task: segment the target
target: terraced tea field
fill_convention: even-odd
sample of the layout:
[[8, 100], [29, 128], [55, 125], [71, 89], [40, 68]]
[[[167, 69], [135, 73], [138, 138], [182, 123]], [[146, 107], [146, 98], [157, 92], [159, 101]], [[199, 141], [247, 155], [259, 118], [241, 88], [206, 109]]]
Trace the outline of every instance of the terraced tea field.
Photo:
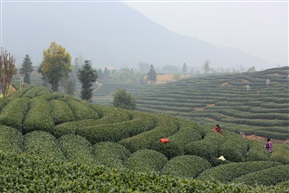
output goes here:
[[[0, 192], [7, 192], [96, 192], [188, 192], [201, 191], [222, 192], [226, 191], [233, 192], [283, 192], [288, 190], [289, 172], [289, 148], [285, 145], [274, 144], [274, 151], [270, 156], [263, 143], [247, 139], [227, 130], [221, 135], [213, 130], [208, 126], [183, 118], [179, 118], [168, 115], [126, 110], [97, 104], [91, 104], [57, 92], [52, 92], [45, 87], [33, 86], [27, 86], [7, 98], [0, 98], [0, 170]], [[160, 138], [167, 138], [169, 143], [161, 143]], [[219, 155], [225, 157], [224, 161], [218, 159]], [[269, 173], [272, 179], [267, 180]]]
[[[232, 131], [236, 133], [243, 132], [247, 135], [255, 135], [265, 137], [270, 137], [276, 139], [289, 140], [289, 80], [288, 76], [289, 72], [288, 67], [277, 68], [251, 73], [229, 74], [214, 74], [206, 76], [199, 76], [187, 78], [176, 82], [168, 83], [164, 85], [155, 85], [143, 90], [136, 90], [132, 92], [137, 100], [137, 111], [154, 112], [187, 118], [212, 127], [218, 124], [225, 130]], [[270, 79], [270, 84], [266, 84], [266, 79]]]

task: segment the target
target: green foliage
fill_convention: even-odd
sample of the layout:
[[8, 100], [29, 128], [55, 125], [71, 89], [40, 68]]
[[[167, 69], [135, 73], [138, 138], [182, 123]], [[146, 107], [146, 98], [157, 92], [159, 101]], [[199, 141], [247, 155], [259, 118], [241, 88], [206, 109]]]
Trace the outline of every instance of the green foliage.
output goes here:
[[176, 122], [169, 117], [162, 115], [163, 116], [159, 115], [155, 117], [157, 118], [156, 122], [155, 127], [150, 129], [151, 130], [146, 131], [134, 136], [123, 139], [119, 142], [119, 143], [127, 148], [132, 152], [134, 152], [140, 149], [146, 149], [150, 147], [154, 142], [160, 140], [158, 139], [163, 138], [171, 135], [177, 132], [178, 128]]
[[190, 178], [195, 178], [202, 172], [210, 168], [211, 164], [205, 159], [197, 156], [191, 155], [184, 155], [186, 156], [181, 156], [175, 157], [169, 160], [164, 167], [161, 172], [163, 174], [175, 176]]
[[55, 125], [52, 117], [51, 116], [51, 108], [50, 104], [46, 101], [42, 99], [40, 99], [36, 97], [30, 100], [29, 109], [26, 115], [25, 119], [23, 123], [23, 129], [24, 133], [25, 133], [36, 130], [40, 130], [44, 131], [51, 132], [54, 126]]
[[75, 119], [74, 114], [71, 110], [67, 103], [66, 103], [63, 101], [55, 99], [56, 100], [52, 100], [50, 103], [52, 111], [51, 112], [51, 116], [56, 124], [60, 124], [66, 122], [73, 121]]
[[246, 154], [248, 147], [248, 140], [244, 138], [237, 134], [231, 132], [223, 131], [226, 141], [222, 144], [220, 146], [220, 152], [226, 159], [227, 160], [238, 162], [244, 161], [245, 159], [244, 155]]
[[123, 165], [125, 161], [130, 155], [130, 154], [129, 150], [124, 147], [123, 146], [116, 143], [110, 142], [99, 142], [101, 143], [96, 143], [94, 146], [94, 152], [95, 160], [98, 164], [105, 165], [109, 167], [119, 168], [120, 167], [124, 167]]
[[0, 125], [0, 149], [2, 152], [13, 153], [20, 153], [22, 152], [21, 147], [23, 141], [23, 137], [22, 135], [17, 129], [2, 125]]
[[134, 192], [181, 192], [185, 193], [196, 192], [219, 192], [242, 193], [253, 193], [266, 192], [283, 193], [287, 190], [283, 187], [272, 187], [258, 186], [254, 188], [243, 184], [223, 184], [219, 182], [209, 182], [165, 176], [161, 176], [154, 173], [141, 173], [119, 169], [115, 170], [100, 166], [94, 166], [82, 164], [78, 164], [71, 162], [68, 163], [56, 160], [48, 160], [43, 157], [24, 155], [7, 155], [0, 152], [1, 163], [0, 186], [0, 191], [3, 192], [85, 192], [117, 192], [121, 193]]
[[97, 79], [98, 78], [96, 70], [91, 68], [91, 62], [87, 60], [86, 60], [84, 65], [83, 65], [81, 69], [78, 70], [77, 76], [79, 80], [82, 85], [81, 94], [81, 98], [85, 100], [90, 100], [92, 97], [92, 93], [93, 89], [91, 88], [93, 85], [93, 84]]
[[261, 170], [263, 170], [280, 165], [281, 164], [277, 162], [263, 161], [254, 161], [250, 162], [230, 163], [224, 165], [220, 165], [216, 167], [211, 168], [203, 172], [199, 175], [197, 179], [203, 180], [214, 181], [226, 182], [230, 182], [235, 179], [244, 175], [255, 172]]
[[142, 149], [144, 150], [139, 150], [133, 153], [125, 162], [125, 167], [132, 170], [140, 172], [159, 172], [163, 168], [167, 161], [167, 158], [162, 153], [152, 150], [146, 149]]
[[239, 183], [244, 183], [250, 185], [257, 185], [255, 184], [262, 185], [267, 185], [267, 186], [271, 185], [275, 185], [283, 181], [287, 181], [289, 177], [289, 165], [280, 165], [278, 166], [273, 167], [263, 170], [261, 170], [247, 174], [233, 180], [232, 182]]
[[155, 83], [157, 79], [157, 75], [154, 69], [154, 67], [152, 64], [150, 67], [150, 71], [148, 72], [146, 80], [151, 82], [154, 83]]
[[87, 138], [91, 143], [94, 143], [104, 141], [112, 141], [116, 142], [125, 138], [127, 138], [144, 132], [153, 128], [154, 126], [154, 121], [148, 116], [137, 116], [136, 114], [135, 119], [134, 119], [127, 121], [120, 122], [108, 124], [100, 124], [79, 128], [77, 129], [76, 133]]
[[25, 153], [32, 155], [36, 155], [45, 158], [57, 160], [64, 160], [65, 158], [59, 146], [57, 139], [52, 135], [46, 132], [42, 131], [34, 131], [25, 135], [24, 138], [23, 148]]
[[25, 115], [28, 110], [29, 98], [24, 97], [22, 98], [18, 98], [8, 103], [2, 110], [0, 116], [0, 123], [5, 125], [17, 128], [19, 130], [23, 129], [22, 128], [22, 123]]
[[72, 161], [76, 163], [83, 163], [92, 164], [94, 161], [93, 154], [93, 148], [90, 142], [88, 142], [85, 138], [78, 135], [68, 134], [69, 135], [64, 135], [62, 136], [58, 139], [59, 145], [64, 155], [68, 161]]
[[257, 141], [249, 140], [248, 142], [248, 146], [249, 148], [246, 154], [246, 161], [263, 161], [268, 160], [268, 150], [264, 148], [264, 144], [261, 144], [263, 143]]
[[98, 113], [92, 108], [89, 105], [86, 101], [69, 100], [67, 103], [71, 109], [74, 114], [76, 120], [91, 119], [98, 119], [99, 117]]
[[117, 89], [113, 94], [113, 106], [125, 109], [134, 110], [136, 109], [136, 104], [135, 100], [131, 95], [131, 94], [126, 92], [126, 90], [121, 89]]
[[58, 91], [59, 86], [59, 82], [63, 79], [67, 79], [69, 75], [69, 71], [70, 73], [72, 69], [71, 66], [71, 58], [70, 54], [65, 51], [67, 50], [60, 45], [59, 45], [54, 42], [53, 41], [48, 49], [43, 51], [43, 60], [40, 67], [40, 70], [44, 75], [48, 81], [51, 85], [53, 91]]
[[30, 80], [30, 75], [33, 71], [34, 70], [32, 64], [31, 59], [27, 53], [23, 61], [22, 66], [20, 70], [20, 72], [23, 76], [24, 74], [24, 83], [30, 84], [31, 83]]
[[206, 132], [204, 138], [201, 140], [197, 140], [187, 144], [185, 147], [185, 154], [187, 154], [196, 155], [208, 159], [206, 160], [210, 160], [213, 157], [217, 157], [221, 156], [221, 154], [219, 150], [220, 145], [224, 143], [226, 139], [225, 138], [224, 136], [217, 132], [209, 130], [209, 131]]

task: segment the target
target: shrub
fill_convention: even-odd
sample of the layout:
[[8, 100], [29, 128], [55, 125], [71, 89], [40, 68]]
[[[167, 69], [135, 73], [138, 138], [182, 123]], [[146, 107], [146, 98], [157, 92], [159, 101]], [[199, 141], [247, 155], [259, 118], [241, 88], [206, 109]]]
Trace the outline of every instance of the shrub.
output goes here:
[[17, 129], [2, 125], [0, 125], [0, 149], [2, 152], [13, 153], [20, 153], [22, 152], [21, 147], [23, 141], [23, 137], [22, 135]]
[[153, 128], [154, 126], [154, 120], [149, 117], [150, 116], [145, 116], [140, 114], [136, 114], [134, 119], [127, 121], [115, 123], [107, 124], [100, 124], [88, 127], [83, 127], [76, 130], [77, 134], [78, 134], [85, 137], [92, 143], [94, 143], [104, 141], [112, 141], [116, 142], [123, 139], [142, 133]]
[[241, 136], [234, 133], [225, 131], [224, 130], [224, 135], [226, 139], [226, 141], [222, 144], [220, 146], [220, 153], [228, 160], [238, 162], [246, 160], [244, 156], [247, 151], [248, 147], [248, 140], [244, 138], [240, 137]]
[[22, 97], [24, 98], [19, 98], [15, 99], [10, 102], [3, 108], [1, 113], [0, 116], [0, 123], [9, 126], [14, 127], [21, 131], [22, 125], [23, 120], [26, 113], [28, 109], [29, 99], [30, 98]]
[[85, 101], [69, 100], [67, 103], [71, 109], [75, 116], [76, 121], [77, 120], [90, 119], [98, 119], [100, 118], [97, 112], [89, 106], [89, 104]]
[[74, 120], [74, 115], [70, 108], [69, 108], [68, 104], [60, 100], [52, 100], [50, 103], [52, 111], [51, 110], [51, 115], [56, 125], [57, 124], [58, 124]]
[[116, 143], [112, 142], [99, 142], [101, 143], [96, 143], [94, 146], [94, 151], [95, 161], [99, 164], [105, 165], [109, 167], [117, 167], [115, 168], [123, 167], [123, 165], [125, 161], [130, 155], [130, 154], [129, 150], [122, 146]]
[[160, 116], [156, 116], [157, 120], [155, 127], [156, 125], [156, 127], [148, 131], [143, 132], [137, 135], [123, 139], [119, 142], [119, 143], [127, 148], [132, 152], [136, 151], [140, 149], [146, 149], [150, 147], [152, 143], [153, 143], [161, 138], [163, 138], [171, 135], [177, 132], [178, 128], [177, 124], [176, 123], [171, 117], [162, 115], [158, 115]]
[[280, 165], [281, 164], [277, 162], [263, 161], [254, 161], [250, 162], [230, 163], [224, 165], [220, 165], [216, 167], [211, 168], [203, 172], [199, 175], [197, 179], [209, 181], [229, 182], [243, 175], [251, 173], [257, 171], [270, 168], [270, 167], [274, 167], [278, 165]]
[[23, 125], [24, 125], [24, 129], [23, 127], [25, 133], [36, 130], [40, 130], [50, 132], [52, 132], [52, 130], [54, 126], [54, 122], [50, 114], [51, 112], [51, 108], [50, 104], [46, 101], [42, 99], [37, 98], [33, 98], [30, 103], [28, 112], [27, 112]]
[[203, 158], [197, 156], [191, 155], [184, 155], [186, 156], [181, 156], [175, 157], [169, 160], [164, 167], [161, 172], [163, 174], [175, 176], [184, 177], [196, 178], [200, 173], [206, 170], [211, 167], [211, 165], [208, 161]]
[[140, 172], [157, 172], [161, 170], [163, 168], [167, 161], [167, 158], [162, 153], [152, 150], [146, 149], [142, 149], [144, 150], [139, 150], [133, 153], [125, 162], [125, 166], [126, 168]]
[[78, 163], [85, 163], [90, 164], [94, 162], [93, 154], [93, 148], [91, 144], [85, 138], [78, 135], [74, 135], [70, 134], [68, 135], [64, 135], [62, 136], [58, 139], [59, 145], [65, 157], [66, 157], [68, 161], [72, 161]]
[[31, 155], [35, 155], [50, 159], [59, 160], [64, 160], [65, 158], [59, 146], [56, 138], [52, 135], [47, 132], [41, 131], [32, 131], [34, 132], [27, 133], [24, 137], [24, 141], [23, 146], [24, 152]]
[[268, 186], [275, 185], [284, 181], [287, 181], [289, 178], [289, 165], [281, 165], [273, 167], [272, 167], [268, 169], [261, 170], [251, 173], [247, 174], [233, 180], [232, 182], [237, 183], [244, 183], [250, 185], [264, 185]]
[[210, 131], [206, 131], [204, 138], [202, 140], [198, 140], [190, 143], [185, 146], [185, 154], [196, 155], [208, 159], [206, 160], [210, 160], [213, 157], [218, 157], [221, 155], [219, 151], [219, 146], [225, 141], [225, 137], [219, 133], [215, 132], [216, 131], [208, 130]]

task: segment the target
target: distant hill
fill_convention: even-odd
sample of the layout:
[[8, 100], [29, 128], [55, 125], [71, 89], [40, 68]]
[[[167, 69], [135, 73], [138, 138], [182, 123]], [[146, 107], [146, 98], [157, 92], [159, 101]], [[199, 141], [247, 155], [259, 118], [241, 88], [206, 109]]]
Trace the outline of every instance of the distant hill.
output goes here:
[[267, 62], [257, 57], [251, 55], [235, 48], [220, 48], [208, 42], [203, 41], [197, 38], [177, 34], [160, 25], [153, 22], [137, 11], [120, 2], [108, 3], [95, 2], [87, 3], [71, 2], [67, 3], [21, 2], [3, 2], [2, 36], [3, 42], [3, 47], [13, 54], [17, 60], [17, 65], [21, 64], [25, 54], [29, 54], [34, 65], [38, 65], [42, 60], [42, 52], [49, 47], [50, 43], [54, 41], [66, 48], [73, 58], [80, 57], [91, 60], [93, 65], [98, 68], [109, 67], [127, 67], [138, 68], [139, 62], [153, 64], [157, 67], [168, 65], [178, 66], [180, 69], [184, 61], [189, 67], [200, 68], [206, 59], [210, 60], [213, 68], [245, 67], [249, 67], [253, 66], [262, 68], [267, 67]]

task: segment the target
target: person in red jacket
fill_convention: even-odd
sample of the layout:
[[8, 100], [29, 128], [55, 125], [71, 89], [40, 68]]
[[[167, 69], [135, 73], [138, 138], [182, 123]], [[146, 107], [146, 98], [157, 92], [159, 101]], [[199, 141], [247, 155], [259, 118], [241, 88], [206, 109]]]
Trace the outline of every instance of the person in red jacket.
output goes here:
[[223, 134], [219, 125], [216, 125], [215, 130], [216, 131], [223, 135]]

